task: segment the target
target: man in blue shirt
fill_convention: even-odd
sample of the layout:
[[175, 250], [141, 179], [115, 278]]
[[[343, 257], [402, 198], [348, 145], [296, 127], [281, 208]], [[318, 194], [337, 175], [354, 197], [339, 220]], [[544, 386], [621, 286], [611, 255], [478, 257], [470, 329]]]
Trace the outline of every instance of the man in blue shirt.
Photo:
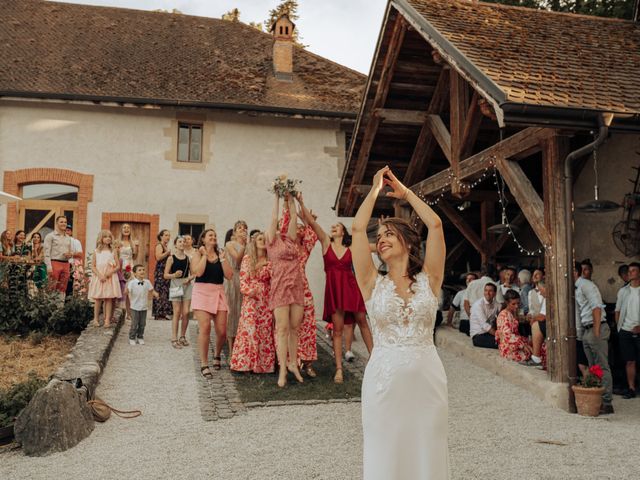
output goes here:
[[604, 306], [601, 295], [596, 285], [590, 280], [581, 275], [581, 265], [576, 262], [574, 269], [576, 312], [576, 327], [578, 334], [582, 339], [584, 351], [590, 367], [597, 364], [602, 368], [603, 374], [602, 382], [605, 390], [602, 396], [603, 402], [600, 414], [614, 413], [612, 402], [612, 378], [608, 358], [608, 342], [610, 335], [610, 330], [604, 315]]

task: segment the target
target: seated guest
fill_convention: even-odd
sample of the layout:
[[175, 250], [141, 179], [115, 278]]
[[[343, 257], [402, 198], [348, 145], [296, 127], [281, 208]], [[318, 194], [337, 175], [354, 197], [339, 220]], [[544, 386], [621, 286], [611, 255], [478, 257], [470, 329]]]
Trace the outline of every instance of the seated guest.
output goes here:
[[504, 296], [508, 290], [513, 290], [519, 293], [520, 289], [515, 283], [516, 275], [516, 271], [514, 267], [505, 267], [500, 273], [501, 283], [498, 285], [496, 297], [497, 301], [501, 304], [505, 302]]
[[525, 315], [528, 313], [528, 293], [535, 288], [532, 282], [532, 275], [530, 271], [526, 269], [522, 269], [518, 274], [518, 278], [520, 289], [521, 307]]
[[530, 365], [537, 366], [542, 366], [542, 348], [546, 335], [546, 290], [544, 281], [539, 281], [537, 285], [537, 291], [532, 291], [535, 295], [540, 297], [540, 305], [536, 315], [530, 314], [528, 317], [531, 325], [532, 337], [532, 342], [533, 346]]
[[463, 307], [466, 313], [470, 316], [471, 306], [476, 302], [483, 297], [484, 287], [487, 283], [494, 283], [492, 276], [495, 270], [492, 265], [484, 265], [481, 273], [482, 277], [468, 283], [464, 299], [463, 300]]
[[531, 348], [528, 338], [519, 335], [517, 314], [520, 303], [520, 294], [514, 290], [509, 290], [504, 294], [506, 307], [498, 314], [495, 338], [498, 345], [500, 355], [504, 358], [511, 360], [528, 364], [531, 354]]
[[[448, 312], [447, 326], [453, 326], [453, 318], [455, 310], [459, 310], [459, 331], [469, 336], [469, 317], [466, 310], [464, 308], [464, 300], [466, 296], [467, 288], [464, 288], [456, 294], [451, 304], [451, 307]], [[471, 272], [465, 275], [465, 281], [466, 287], [474, 280], [478, 278], [476, 274]]]
[[470, 335], [474, 346], [484, 348], [490, 348], [497, 349], [498, 346], [495, 340], [495, 326], [494, 326], [499, 309], [499, 305], [495, 299], [497, 288], [494, 283], [487, 283], [484, 287], [484, 296], [473, 304], [471, 308], [470, 321]]

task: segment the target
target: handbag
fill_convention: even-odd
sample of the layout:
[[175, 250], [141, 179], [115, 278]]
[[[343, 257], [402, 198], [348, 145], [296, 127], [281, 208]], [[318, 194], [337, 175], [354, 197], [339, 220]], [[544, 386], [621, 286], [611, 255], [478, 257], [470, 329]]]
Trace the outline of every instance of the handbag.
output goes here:
[[135, 418], [143, 414], [140, 410], [123, 411], [115, 409], [102, 400], [96, 397], [92, 400], [88, 401], [88, 404], [92, 412], [95, 421], [104, 422], [110, 418], [112, 412], [122, 418], [128, 419]]

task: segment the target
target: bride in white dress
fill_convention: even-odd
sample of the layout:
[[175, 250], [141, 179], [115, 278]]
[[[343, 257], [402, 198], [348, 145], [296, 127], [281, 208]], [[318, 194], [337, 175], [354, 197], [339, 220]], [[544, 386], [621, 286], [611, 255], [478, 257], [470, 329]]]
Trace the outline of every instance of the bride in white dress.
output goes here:
[[[372, 188], [360, 207], [353, 222], [352, 254], [356, 277], [366, 305], [374, 340], [374, 347], [364, 375], [362, 390], [362, 415], [364, 443], [364, 480], [445, 480], [449, 478], [447, 433], [448, 417], [447, 378], [433, 342], [433, 331], [439, 295], [443, 278], [446, 249], [441, 220], [435, 212], [397, 179], [386, 166], [375, 174]], [[377, 197], [386, 184], [391, 190], [386, 195], [409, 203], [428, 229], [425, 260], [420, 260], [420, 236], [412, 225], [400, 218], [388, 218], [380, 221], [377, 236], [376, 251], [389, 272], [384, 276], [377, 272], [373, 263], [366, 230]]]

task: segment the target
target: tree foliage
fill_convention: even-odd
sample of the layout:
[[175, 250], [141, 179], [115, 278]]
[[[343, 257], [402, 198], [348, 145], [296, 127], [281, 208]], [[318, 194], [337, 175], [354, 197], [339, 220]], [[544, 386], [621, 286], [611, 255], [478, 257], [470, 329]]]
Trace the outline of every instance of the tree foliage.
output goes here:
[[224, 20], [235, 22], [239, 22], [240, 20], [240, 12], [238, 8], [233, 8], [235, 9], [230, 10], [222, 15], [221, 18]]
[[[286, 14], [293, 23], [299, 18], [298, 11], [298, 0], [284, 0], [273, 9], [269, 11], [269, 18], [264, 22], [265, 30], [270, 31], [272, 26], [281, 16]], [[298, 28], [296, 27], [293, 32], [293, 41], [300, 46], [305, 46], [300, 43], [302, 38], [299, 34]]]
[[608, 17], [631, 19], [635, 0], [483, 0], [489, 3], [497, 3], [501, 4], [543, 9], [561, 12], [566, 12]]

